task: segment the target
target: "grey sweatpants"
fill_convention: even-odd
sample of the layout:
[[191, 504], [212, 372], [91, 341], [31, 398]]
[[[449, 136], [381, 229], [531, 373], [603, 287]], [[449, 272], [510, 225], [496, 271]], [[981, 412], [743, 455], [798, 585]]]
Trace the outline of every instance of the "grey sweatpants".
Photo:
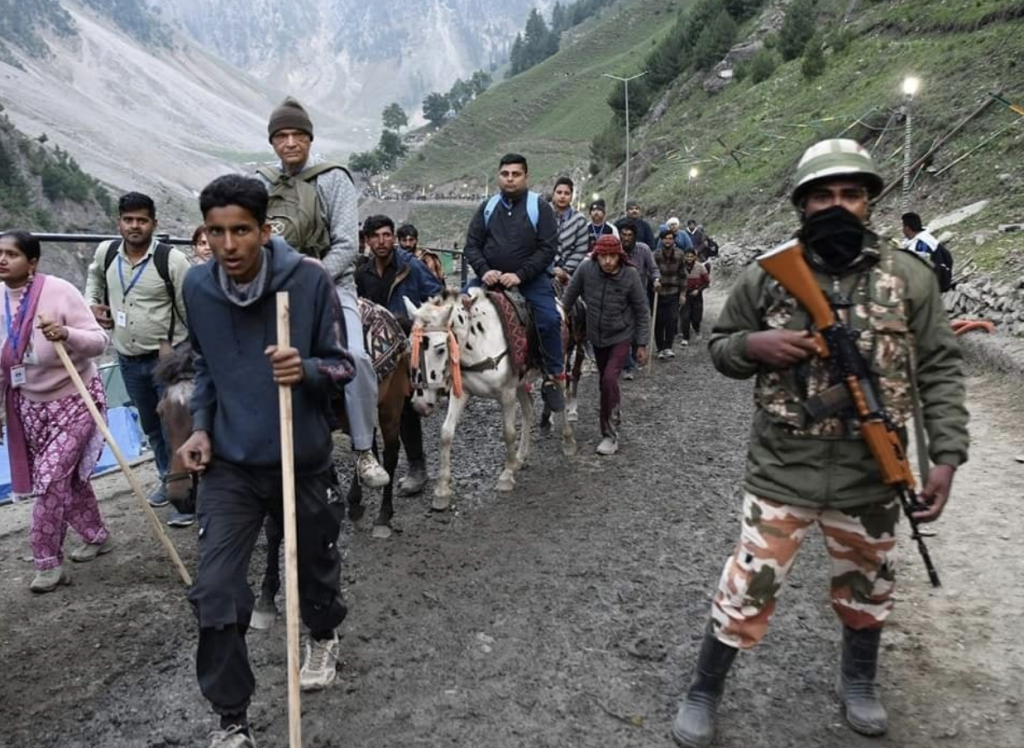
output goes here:
[[372, 362], [365, 349], [362, 325], [357, 303], [357, 297], [354, 288], [346, 287], [336, 287], [337, 296], [342, 307], [345, 321], [348, 351], [354, 357], [356, 376], [345, 387], [345, 407], [350, 429], [350, 434], [354, 451], [364, 451], [371, 449], [373, 441], [378, 395], [378, 381]]

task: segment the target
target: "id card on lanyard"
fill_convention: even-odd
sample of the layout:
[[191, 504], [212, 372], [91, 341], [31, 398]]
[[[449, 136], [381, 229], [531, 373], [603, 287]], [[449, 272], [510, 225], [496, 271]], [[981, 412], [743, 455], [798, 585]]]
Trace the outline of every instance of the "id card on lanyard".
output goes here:
[[[135, 286], [145, 271], [151, 257], [148, 257], [133, 270], [130, 281], [126, 284], [124, 273], [124, 263], [122, 254], [118, 254], [117, 257], [119, 278], [122, 291], [122, 303], [126, 301], [131, 291]], [[117, 310], [115, 317], [115, 323], [118, 328], [126, 328], [128, 325], [126, 310]]]
[[[19, 307], [17, 315], [12, 316], [9, 293], [5, 290], [4, 296], [7, 331], [7, 338], [6, 345], [11, 347], [12, 352], [16, 355], [20, 347], [21, 337], [25, 311], [28, 305], [28, 297], [29, 289], [25, 289], [25, 294]], [[19, 388], [25, 384], [27, 379], [25, 364], [20, 362], [10, 368], [10, 383], [12, 387]]]

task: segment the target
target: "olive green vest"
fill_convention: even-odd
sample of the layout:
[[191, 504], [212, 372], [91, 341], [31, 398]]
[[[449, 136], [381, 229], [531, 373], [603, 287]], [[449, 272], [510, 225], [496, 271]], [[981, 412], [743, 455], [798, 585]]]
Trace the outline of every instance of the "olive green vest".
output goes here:
[[[908, 362], [910, 339], [905, 308], [906, 281], [895, 272], [893, 251], [884, 241], [872, 251], [879, 255], [879, 260], [863, 272], [836, 279], [816, 272], [819, 285], [834, 300], [837, 294], [848, 298], [852, 305], [836, 310], [841, 320], [858, 333], [857, 346], [874, 373], [877, 390], [883, 405], [897, 427], [902, 427], [912, 415]], [[762, 370], [757, 377], [755, 396], [757, 404], [776, 423], [785, 427], [794, 436], [841, 436], [858, 434], [857, 426], [839, 417], [829, 417], [813, 423], [802, 406], [807, 399], [819, 394], [832, 385], [827, 361], [815, 356], [803, 364], [783, 370]], [[770, 281], [767, 291], [771, 297], [764, 320], [768, 329], [808, 330], [810, 323], [809, 315], [776, 281]]]

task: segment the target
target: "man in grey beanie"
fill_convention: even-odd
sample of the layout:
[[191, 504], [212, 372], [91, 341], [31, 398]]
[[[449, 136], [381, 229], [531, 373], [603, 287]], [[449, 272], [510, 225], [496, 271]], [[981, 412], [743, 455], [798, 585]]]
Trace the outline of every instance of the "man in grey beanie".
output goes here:
[[358, 254], [357, 194], [350, 175], [344, 167], [310, 155], [314, 133], [313, 124], [306, 109], [294, 98], [288, 97], [270, 114], [267, 134], [281, 164], [258, 169], [257, 174], [270, 193], [268, 219], [273, 231], [302, 253], [319, 258], [333, 279], [344, 314], [348, 350], [355, 360], [356, 376], [345, 388], [345, 406], [359, 478], [366, 486], [379, 487], [388, 484], [389, 478], [372, 453], [378, 392], [376, 372], [365, 348], [354, 280], [354, 267]]

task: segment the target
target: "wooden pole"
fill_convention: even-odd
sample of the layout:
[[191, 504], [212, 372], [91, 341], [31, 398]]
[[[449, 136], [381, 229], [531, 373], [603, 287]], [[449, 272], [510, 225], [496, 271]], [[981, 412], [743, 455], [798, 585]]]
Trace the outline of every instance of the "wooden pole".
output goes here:
[[[280, 385], [279, 390], [279, 403], [284, 536], [285, 546], [285, 571], [289, 727], [289, 748], [301, 748], [301, 704], [299, 668], [300, 620], [298, 584], [293, 429], [292, 392], [290, 386]], [[277, 345], [279, 349], [290, 347], [290, 313], [288, 292], [277, 292], [276, 297], [277, 321]]]
[[652, 365], [654, 357], [655, 329], [657, 319], [659, 292], [655, 291], [653, 299], [654, 301], [652, 315], [651, 329], [648, 346], [646, 369], [647, 376], [650, 375]]
[[128, 480], [131, 487], [141, 504], [155, 535], [162, 544], [186, 586], [192, 586], [192, 579], [170, 539], [165, 532], [158, 516], [150, 505], [139, 481], [121, 451], [80, 376], [61, 341], [53, 341], [53, 346], [80, 396], [86, 405], [96, 424]]

